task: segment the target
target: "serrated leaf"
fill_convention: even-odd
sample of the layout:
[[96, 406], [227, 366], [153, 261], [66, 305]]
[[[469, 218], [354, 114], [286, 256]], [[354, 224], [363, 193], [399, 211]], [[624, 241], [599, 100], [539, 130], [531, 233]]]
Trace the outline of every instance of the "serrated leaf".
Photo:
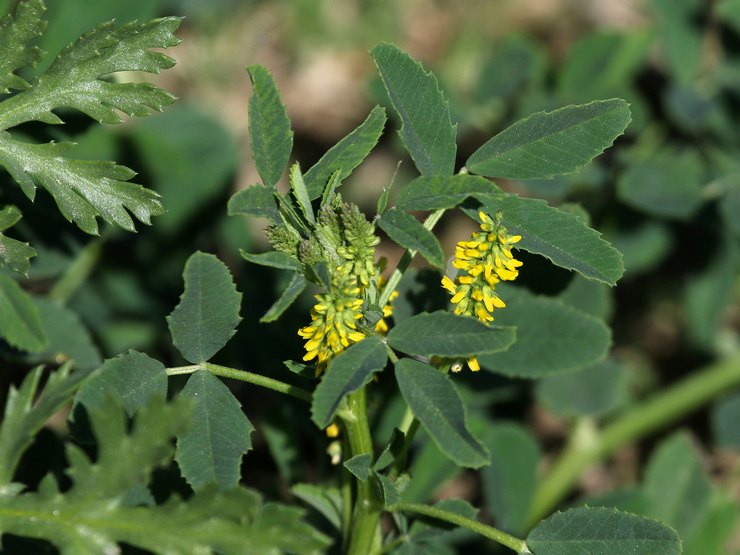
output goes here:
[[311, 200], [315, 199], [321, 196], [329, 180], [335, 172], [339, 171], [339, 180], [343, 182], [352, 172], [369, 154], [376, 145], [385, 125], [386, 119], [385, 110], [376, 105], [361, 125], [341, 140], [324, 154], [321, 159], [304, 174], [304, 181]]
[[[262, 505], [259, 495], [246, 489], [235, 489], [221, 493], [212, 488], [196, 493], [186, 501], [172, 495], [164, 504], [151, 507], [128, 507], [121, 502], [132, 488], [146, 487], [153, 469], [171, 462], [173, 448], [170, 440], [189, 420], [189, 412], [183, 404], [153, 404], [139, 412], [131, 428], [122, 409], [113, 399], [103, 410], [92, 410], [90, 417], [98, 442], [98, 460], [93, 463], [83, 451], [70, 444], [66, 450], [72, 486], [62, 494], [51, 475], [47, 476], [36, 491], [19, 495], [6, 487], [0, 494], [0, 529], [7, 533], [47, 540], [56, 546], [63, 555], [89, 554], [100, 555], [120, 552], [119, 542], [157, 553], [186, 553], [196, 555], [208, 555], [215, 551], [227, 554], [279, 555], [285, 552], [307, 555], [325, 550], [329, 543], [327, 538], [301, 521], [302, 511], [274, 504]], [[135, 464], [124, 454], [136, 454]]]
[[526, 429], [513, 423], [497, 422], [484, 432], [482, 439], [491, 456], [491, 464], [481, 469], [481, 474], [486, 504], [496, 520], [498, 527], [512, 534], [521, 534], [526, 528], [527, 520], [537, 481], [537, 469], [541, 455], [538, 444]]
[[216, 256], [198, 251], [188, 259], [183, 273], [184, 283], [184, 291], [179, 304], [167, 318], [168, 325], [175, 345], [185, 359], [195, 364], [206, 361], [219, 351], [235, 333], [236, 327], [241, 320], [240, 314], [241, 294], [236, 289], [228, 269]]
[[271, 267], [285, 270], [300, 271], [303, 267], [298, 259], [286, 253], [279, 251], [270, 251], [263, 253], [253, 254], [240, 249], [240, 253], [243, 258], [248, 261], [259, 265]]
[[228, 201], [228, 215], [244, 215], [268, 218], [272, 222], [276, 224], [281, 224], [280, 214], [278, 209], [274, 191], [271, 187], [260, 185], [252, 185], [235, 193]]
[[279, 298], [258, 321], [263, 323], [267, 323], [275, 321], [287, 310], [306, 288], [308, 282], [303, 275], [299, 273], [295, 273], [290, 282]]
[[494, 183], [482, 177], [468, 174], [459, 174], [451, 176], [418, 177], [405, 186], [398, 194], [396, 200], [396, 208], [403, 210], [432, 210], [452, 208], [460, 204], [469, 197], [477, 194], [494, 195], [503, 193]]
[[103, 78], [121, 71], [141, 71], [157, 73], [174, 65], [174, 60], [162, 53], [148, 50], [152, 48], [166, 48], [177, 45], [180, 41], [174, 35], [181, 22], [181, 18], [169, 17], [143, 22], [133, 22], [118, 26], [112, 21], [102, 24], [65, 48], [47, 71], [32, 81], [30, 88], [2, 102], [0, 113], [0, 129], [7, 129], [24, 122], [37, 120], [47, 123], [60, 123], [61, 119], [51, 111], [63, 107], [76, 109], [103, 123], [118, 123], [122, 120], [115, 110], [119, 110], [131, 116], [149, 115], [149, 108], [161, 111], [163, 107], [173, 102], [174, 96], [148, 83], [116, 83]]
[[321, 487], [310, 484], [299, 483], [291, 487], [291, 491], [294, 495], [321, 513], [332, 525], [336, 530], [340, 529], [341, 521], [341, 499], [339, 490], [335, 488]]
[[395, 363], [396, 380], [402, 395], [415, 416], [443, 454], [460, 466], [478, 468], [489, 463], [490, 459], [488, 452], [467, 428], [465, 409], [458, 393], [449, 377], [437, 369], [416, 360], [404, 358]]
[[74, 311], [47, 298], [36, 298], [32, 299], [38, 310], [47, 340], [46, 346], [43, 350], [26, 356], [26, 360], [34, 364], [51, 361], [64, 361], [71, 360], [77, 369], [89, 370], [99, 367], [102, 361], [99, 351], [92, 339], [89, 331], [80, 318]]
[[421, 65], [395, 46], [383, 42], [370, 50], [392, 105], [403, 124], [398, 132], [404, 145], [414, 161], [417, 168], [422, 175], [453, 175], [456, 153], [456, 125], [452, 125], [447, 99], [440, 90], [436, 77], [431, 73], [425, 72]]
[[546, 377], [538, 382], [536, 389], [537, 398], [548, 410], [561, 417], [571, 417], [591, 415], [595, 416], [605, 414], [613, 410], [627, 400], [628, 375], [624, 366], [613, 360], [608, 359], [574, 373]]
[[12, 271], [27, 275], [30, 266], [29, 259], [36, 256], [36, 251], [29, 244], [6, 236], [1, 232], [7, 230], [21, 219], [21, 211], [16, 207], [11, 205], [0, 209], [0, 268], [4, 266], [9, 267]]
[[47, 338], [37, 309], [30, 298], [13, 279], [4, 274], [0, 274], [0, 336], [10, 345], [24, 351], [37, 352], [45, 348], [47, 344]]
[[505, 350], [515, 343], [516, 331], [513, 327], [488, 326], [475, 319], [443, 311], [430, 313], [422, 313], [396, 324], [388, 334], [388, 344], [395, 349], [411, 355], [453, 357], [462, 357]]
[[372, 455], [368, 453], [364, 453], [355, 456], [347, 460], [342, 465], [359, 480], [364, 482], [370, 477], [370, 469], [372, 462]]
[[[37, 183], [45, 187], [55, 200], [60, 211], [67, 220], [76, 223], [85, 233], [98, 234], [97, 216], [101, 216], [105, 221], [116, 224], [130, 231], [136, 230], [129, 211], [142, 223], [150, 225], [151, 216], [160, 214], [164, 211], [157, 193], [129, 181], [135, 174], [131, 169], [109, 162], [81, 160], [65, 157], [66, 153], [74, 145], [66, 143], [29, 144], [12, 139], [8, 133], [2, 132], [0, 136], [0, 162], [20, 186], [28, 197], [33, 200]], [[0, 107], [0, 114], [5, 107], [3, 103]]]
[[632, 555], [677, 555], [681, 553], [681, 542], [676, 531], [656, 521], [643, 517], [606, 508], [575, 508], [564, 512], [560, 512], [539, 523], [535, 529], [531, 531], [526, 541], [528, 546], [538, 555], [592, 555], [596, 553], [628, 553]]
[[179, 396], [190, 399], [194, 407], [193, 416], [193, 426], [188, 430], [178, 435], [177, 448], [175, 457], [186, 480], [195, 491], [200, 491], [209, 486], [216, 485], [221, 490], [231, 489], [238, 484], [240, 476], [240, 466], [243, 455], [252, 448], [250, 435], [254, 431], [254, 427], [243, 412], [240, 404], [227, 387], [221, 380], [205, 370], [199, 370], [190, 376], [184, 389], [180, 392]]
[[400, 210], [392, 209], [384, 212], [377, 222], [378, 226], [396, 243], [403, 247], [417, 252], [423, 256], [429, 263], [438, 268], [442, 268], [444, 264], [444, 257], [441, 246], [435, 236], [414, 217]]
[[66, 364], [50, 374], [40, 395], [37, 390], [43, 373], [43, 367], [37, 367], [28, 374], [18, 390], [11, 386], [5, 405], [4, 415], [0, 429], [0, 487], [9, 484], [23, 453], [31, 444], [36, 433], [42, 428], [49, 418], [69, 402], [80, 384], [90, 375], [90, 371], [79, 371], [71, 372], [72, 364]]
[[560, 373], [573, 372], [598, 362], [606, 356], [611, 343], [611, 334], [609, 329], [601, 320], [577, 310], [556, 299], [529, 295], [510, 287], [501, 296], [507, 301], [507, 307], [496, 312], [496, 322], [501, 325], [517, 327], [517, 341], [506, 351], [494, 353], [483, 353], [478, 358], [480, 365], [497, 373], [524, 378], [533, 378]]
[[287, 165], [293, 145], [293, 134], [289, 119], [272, 76], [266, 67], [258, 65], [253, 65], [247, 68], [253, 87], [249, 100], [249, 131], [253, 157], [258, 171], [265, 185], [272, 188], [276, 185]]
[[314, 392], [311, 410], [311, 418], [319, 428], [325, 428], [330, 424], [343, 399], [350, 393], [357, 390], [368, 383], [374, 374], [384, 368], [387, 361], [387, 354], [385, 344], [376, 336], [371, 336], [351, 346], [332, 359], [321, 381]]
[[544, 256], [560, 267], [576, 271], [585, 277], [614, 285], [624, 272], [621, 254], [605, 240], [601, 238], [601, 234], [586, 225], [578, 216], [550, 206], [544, 201], [511, 195], [488, 197], [476, 195], [483, 204], [483, 210], [493, 215], [498, 210], [502, 210], [505, 224], [510, 234], [518, 234], [523, 237], [515, 247]]
[[550, 112], [539, 112], [517, 122], [491, 139], [472, 154], [465, 166], [473, 173], [484, 176], [517, 179], [536, 179], [576, 172], [611, 145], [617, 137], [623, 133], [631, 119], [627, 103], [619, 98], [569, 106]]
[[107, 361], [80, 389], [75, 398], [75, 403], [84, 405], [88, 412], [92, 410], [104, 409], [111, 397], [119, 399], [128, 415], [132, 416], [140, 409], [155, 401], [165, 402], [167, 394], [168, 381], [164, 365], [160, 362], [144, 354], [132, 350]]
[[14, 16], [9, 13], [0, 21], [0, 93], [9, 93], [11, 89], [23, 90], [30, 86], [23, 78], [15, 74], [16, 70], [29, 66], [33, 66], [41, 57], [41, 51], [37, 46], [30, 47], [29, 43], [35, 38], [41, 36], [46, 24], [41, 18], [45, 8], [43, 0], [31, 0], [17, 4]]

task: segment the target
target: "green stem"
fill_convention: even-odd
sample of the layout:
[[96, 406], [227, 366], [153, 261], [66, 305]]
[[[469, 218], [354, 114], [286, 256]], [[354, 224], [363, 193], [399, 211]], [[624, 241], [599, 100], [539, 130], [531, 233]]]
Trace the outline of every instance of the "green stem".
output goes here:
[[[382, 504], [377, 498], [370, 480], [356, 480], [356, 491], [353, 522], [348, 555], [366, 555], [377, 552], [381, 547], [380, 516], [382, 509]], [[339, 413], [345, 428], [350, 448], [349, 458], [363, 454], [374, 455], [373, 447], [366, 410], [365, 389], [363, 388], [348, 395], [347, 400], [347, 409]]]
[[48, 293], [49, 298], [64, 305], [85, 282], [95, 267], [100, 257], [102, 250], [103, 239], [99, 238], [91, 241], [80, 250], [76, 258], [67, 268], [64, 273], [55, 283]]
[[509, 548], [519, 553], [531, 553], [529, 550], [525, 541], [515, 537], [495, 528], [452, 512], [421, 504], [399, 502], [387, 508], [393, 512], [411, 512], [427, 516], [451, 523], [468, 529]]
[[[411, 249], [407, 249], [402, 256], [396, 268], [390, 277], [383, 290], [378, 301], [378, 305], [382, 307], [387, 304], [393, 291], [395, 291], [401, 279], [414, 257], [417, 251]], [[431, 231], [445, 212], [445, 209], [438, 209], [430, 214], [426, 219], [423, 224], [426, 229]]]
[[168, 376], [186, 374], [190, 374], [202, 369], [208, 371], [217, 376], [239, 380], [279, 392], [310, 403], [312, 400], [312, 393], [308, 390], [267, 377], [246, 371], [245, 371], [206, 362], [198, 364], [187, 366], [169, 368], [165, 369]]
[[634, 407], [600, 431], [589, 421], [582, 421], [576, 425], [564, 450], [539, 485], [535, 493], [529, 517], [529, 527], [533, 526], [541, 519], [552, 511], [573, 486], [584, 470], [590, 465], [609, 455], [622, 446], [645, 436], [671, 423], [703, 405], [721, 393], [740, 383], [740, 357], [736, 356], [709, 366], [696, 372], [690, 377]]

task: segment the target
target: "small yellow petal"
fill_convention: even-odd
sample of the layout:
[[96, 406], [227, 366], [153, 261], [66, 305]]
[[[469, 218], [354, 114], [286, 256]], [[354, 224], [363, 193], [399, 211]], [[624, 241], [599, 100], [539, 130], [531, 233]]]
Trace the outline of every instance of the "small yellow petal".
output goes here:
[[478, 361], [476, 357], [475, 356], [468, 358], [467, 364], [471, 371], [478, 371], [480, 370], [480, 366]]

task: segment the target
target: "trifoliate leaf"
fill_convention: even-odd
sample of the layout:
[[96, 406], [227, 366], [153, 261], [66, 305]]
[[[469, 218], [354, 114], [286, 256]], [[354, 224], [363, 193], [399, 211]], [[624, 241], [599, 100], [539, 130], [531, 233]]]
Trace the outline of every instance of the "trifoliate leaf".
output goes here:
[[216, 256], [198, 251], [188, 259], [183, 273], [184, 283], [184, 291], [180, 302], [167, 319], [174, 344], [186, 360], [195, 364], [206, 361], [219, 351], [234, 334], [241, 319], [240, 315], [241, 295], [236, 289], [228, 268]]

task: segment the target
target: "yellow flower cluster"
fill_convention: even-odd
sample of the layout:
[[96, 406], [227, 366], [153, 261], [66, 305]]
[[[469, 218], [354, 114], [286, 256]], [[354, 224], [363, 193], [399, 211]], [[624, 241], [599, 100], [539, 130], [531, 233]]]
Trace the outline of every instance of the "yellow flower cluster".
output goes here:
[[352, 344], [364, 339], [365, 335], [357, 329], [357, 321], [361, 319], [363, 315], [361, 309], [363, 302], [361, 294], [361, 289], [357, 282], [357, 278], [349, 273], [344, 266], [339, 266], [334, 274], [331, 289], [325, 294], [315, 295], [318, 302], [311, 311], [312, 323], [298, 330], [298, 335], [307, 340], [305, 344], [306, 353], [303, 358], [304, 362], [317, 359], [316, 376], [324, 370], [330, 358]]
[[[460, 241], [456, 247], [453, 265], [459, 272], [454, 280], [445, 275], [442, 280], [443, 287], [449, 291], [452, 296], [451, 302], [455, 304], [454, 313], [478, 318], [482, 322], [487, 324], [494, 320], [493, 314], [494, 308], [502, 308], [506, 306], [495, 291], [495, 286], [501, 281], [512, 281], [518, 276], [518, 268], [523, 264], [514, 258], [510, 247], [522, 239], [519, 235], [510, 236], [502, 223], [502, 215], [499, 211], [494, 219], [481, 211], [479, 215], [481, 222], [480, 231], [473, 233], [469, 241]], [[468, 367], [475, 372], [480, 369], [477, 359], [474, 355], [468, 361]]]

